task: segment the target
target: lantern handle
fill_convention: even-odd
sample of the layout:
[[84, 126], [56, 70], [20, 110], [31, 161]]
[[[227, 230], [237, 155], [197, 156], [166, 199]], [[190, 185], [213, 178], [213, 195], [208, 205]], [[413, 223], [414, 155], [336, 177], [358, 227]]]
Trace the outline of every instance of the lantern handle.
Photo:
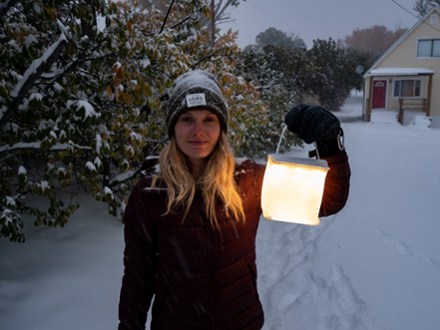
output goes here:
[[318, 142], [314, 142], [315, 149], [309, 152], [309, 156], [310, 158], [315, 157], [321, 160], [321, 156], [325, 157], [334, 153], [339, 150], [344, 150], [345, 146], [345, 142], [344, 133], [341, 127], [337, 136], [336, 139], [332, 140]]
[[287, 125], [283, 123], [281, 134], [279, 139], [277, 147], [275, 153], [278, 154], [279, 152], [279, 151], [282, 141], [284, 138], [285, 133], [288, 127]]
[[[341, 127], [335, 140], [331, 140], [330, 142], [326, 142], [326, 141], [318, 143], [319, 142], [313, 142], [316, 149], [309, 151], [309, 158], [315, 158], [320, 159], [322, 154], [326, 155], [330, 152], [338, 150], [344, 150], [345, 146], [345, 142], [344, 133]], [[275, 153], [275, 154], [279, 154], [279, 150], [281, 146], [282, 141], [285, 140], [285, 133], [289, 126], [283, 123], [281, 132], [280, 136]]]

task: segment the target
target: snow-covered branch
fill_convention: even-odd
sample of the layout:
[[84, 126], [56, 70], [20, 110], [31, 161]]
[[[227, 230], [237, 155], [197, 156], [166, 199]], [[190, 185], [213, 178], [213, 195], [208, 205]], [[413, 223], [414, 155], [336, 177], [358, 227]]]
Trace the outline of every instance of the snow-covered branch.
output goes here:
[[22, 78], [16, 85], [11, 93], [13, 100], [11, 104], [4, 113], [0, 121], [0, 129], [2, 129], [9, 121], [13, 114], [18, 108], [27, 92], [32, 88], [35, 82], [42, 74], [46, 69], [49, 66], [54, 62], [67, 44], [67, 40], [63, 32], [56, 42], [50, 46], [40, 58], [34, 60], [29, 68], [27, 69]]
[[4, 17], [12, 6], [14, 6], [17, 1], [18, 0], [7, 0], [5, 1], [1, 1], [0, 4], [0, 17]]
[[[11, 152], [19, 150], [40, 150], [41, 148], [41, 142], [37, 142], [29, 143], [21, 142], [15, 144], [11, 146], [6, 145], [0, 147], [0, 154], [8, 152]], [[55, 144], [48, 150], [53, 151], [65, 151], [71, 149], [72, 147], [83, 150], [92, 150], [92, 148], [87, 146], [83, 146], [72, 144]]]
[[113, 188], [114, 187], [120, 185], [120, 184], [128, 181], [136, 177], [139, 172], [139, 170], [132, 170], [122, 173], [121, 173], [113, 178], [109, 183], [109, 186]]

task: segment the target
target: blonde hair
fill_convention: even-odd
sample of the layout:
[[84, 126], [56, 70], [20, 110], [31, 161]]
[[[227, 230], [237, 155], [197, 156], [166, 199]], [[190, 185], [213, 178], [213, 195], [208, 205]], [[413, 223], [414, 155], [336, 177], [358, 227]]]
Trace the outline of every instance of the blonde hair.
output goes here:
[[227, 140], [226, 134], [222, 132], [216, 147], [210, 156], [205, 170], [201, 177], [195, 178], [192, 176], [190, 167], [186, 157], [177, 146], [174, 136], [168, 145], [161, 151], [159, 159], [160, 167], [160, 172], [159, 176], [165, 181], [168, 189], [167, 214], [180, 206], [184, 206], [184, 220], [188, 213], [197, 189], [201, 191], [206, 210], [206, 215], [214, 227], [218, 227], [218, 222], [216, 208], [218, 202], [222, 204], [228, 216], [232, 216], [235, 220], [240, 221], [245, 219], [243, 208], [242, 201], [237, 189], [234, 178], [235, 163], [235, 159]]

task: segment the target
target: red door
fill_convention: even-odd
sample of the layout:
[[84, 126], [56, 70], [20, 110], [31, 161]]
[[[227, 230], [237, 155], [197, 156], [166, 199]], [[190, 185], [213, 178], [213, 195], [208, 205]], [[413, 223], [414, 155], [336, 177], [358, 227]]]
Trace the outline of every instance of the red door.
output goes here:
[[373, 85], [372, 108], [374, 109], [385, 108], [386, 96], [386, 85], [387, 81], [385, 80], [374, 80]]

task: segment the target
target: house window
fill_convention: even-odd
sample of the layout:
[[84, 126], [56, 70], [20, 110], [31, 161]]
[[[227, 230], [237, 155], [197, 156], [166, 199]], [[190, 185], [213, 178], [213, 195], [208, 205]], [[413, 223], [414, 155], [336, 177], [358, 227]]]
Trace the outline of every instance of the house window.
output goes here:
[[421, 80], [395, 80], [394, 83], [394, 97], [420, 97], [421, 95]]
[[424, 39], [418, 41], [417, 56], [420, 57], [440, 57], [440, 39]]

